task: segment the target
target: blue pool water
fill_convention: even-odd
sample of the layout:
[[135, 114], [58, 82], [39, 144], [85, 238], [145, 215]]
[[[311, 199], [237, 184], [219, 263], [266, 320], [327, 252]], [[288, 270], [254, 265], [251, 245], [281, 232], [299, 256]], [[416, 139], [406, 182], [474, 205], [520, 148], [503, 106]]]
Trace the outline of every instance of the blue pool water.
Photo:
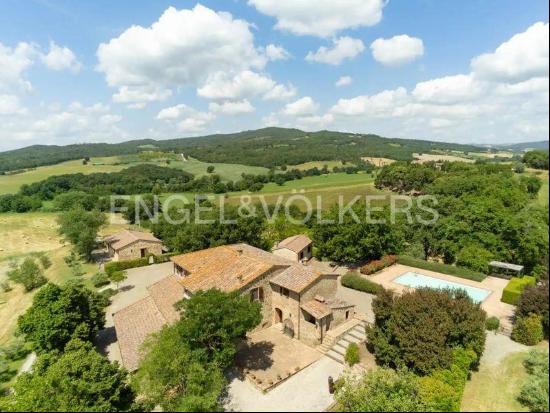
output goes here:
[[447, 281], [440, 279], [413, 272], [407, 272], [392, 281], [395, 283], [414, 288], [418, 288], [449, 289], [460, 289], [465, 290], [469, 297], [476, 303], [481, 303], [490, 295], [491, 291], [486, 289], [478, 288], [454, 282]]

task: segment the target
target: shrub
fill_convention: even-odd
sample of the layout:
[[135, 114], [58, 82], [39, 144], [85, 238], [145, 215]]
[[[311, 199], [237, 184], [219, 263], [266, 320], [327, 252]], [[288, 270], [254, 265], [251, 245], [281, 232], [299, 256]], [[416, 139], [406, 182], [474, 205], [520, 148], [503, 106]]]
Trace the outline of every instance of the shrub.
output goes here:
[[362, 277], [356, 273], [350, 272], [343, 276], [341, 280], [341, 284], [345, 287], [360, 291], [367, 293], [376, 295], [383, 290], [382, 286]]
[[24, 358], [30, 351], [25, 345], [24, 340], [18, 339], [8, 345], [4, 346], [0, 348], [0, 356], [4, 356], [7, 360], [12, 361], [20, 360]]
[[100, 292], [99, 295], [104, 299], [106, 303], [109, 303], [111, 298], [115, 295], [117, 294], [117, 290], [110, 288], [109, 288]]
[[500, 325], [500, 320], [496, 317], [491, 317], [486, 320], [486, 329], [489, 331], [496, 331], [499, 329]]
[[440, 412], [444, 412], [459, 411], [455, 409], [457, 393], [452, 386], [436, 378], [429, 376], [419, 378], [419, 396], [424, 406], [425, 411]]
[[50, 258], [46, 255], [44, 254], [39, 256], [39, 259], [43, 269], [47, 269], [51, 267], [52, 263]]
[[455, 276], [480, 282], [486, 278], [486, 274], [478, 272], [458, 266], [433, 262], [430, 262], [406, 256], [398, 256], [397, 263], [404, 265], [441, 273]]
[[378, 260], [373, 260], [368, 263], [361, 268], [360, 272], [366, 275], [370, 275], [375, 273], [383, 269], [396, 263], [397, 257], [393, 255], [387, 255]]
[[516, 317], [525, 317], [532, 313], [540, 315], [543, 319], [543, 324], [545, 333], [545, 337], [548, 337], [549, 331], [549, 293], [548, 282], [534, 286], [528, 286], [523, 290], [516, 309]]
[[10, 368], [10, 364], [6, 358], [4, 356], [0, 355], [0, 382], [6, 382], [10, 380], [15, 374], [16, 372]]
[[0, 289], [4, 292], [6, 293], [12, 291], [12, 288], [9, 282], [7, 280], [0, 283]]
[[536, 314], [532, 314], [526, 317], [518, 317], [515, 321], [511, 337], [515, 341], [527, 345], [532, 346], [537, 344], [544, 339], [544, 335], [542, 321], [542, 317]]
[[461, 267], [468, 268], [477, 272], [485, 274], [489, 272], [489, 267], [488, 265], [492, 258], [493, 254], [479, 245], [471, 244], [461, 249], [458, 253], [456, 259], [456, 265]]
[[535, 277], [525, 276], [520, 278], [516, 277], [512, 278], [504, 289], [502, 295], [501, 301], [505, 303], [513, 305], [517, 305], [519, 301], [521, 295], [525, 288], [536, 283]]
[[91, 281], [94, 287], [98, 288], [106, 285], [110, 284], [110, 280], [107, 274], [103, 272], [100, 272], [95, 274], [91, 277]]
[[405, 292], [399, 296], [387, 291], [380, 293], [373, 301], [373, 309], [375, 316], [375, 324], [367, 329], [368, 344], [380, 364], [395, 368], [408, 368], [421, 375], [428, 375], [437, 370], [449, 369], [451, 365], [459, 363], [463, 366], [471, 366], [470, 355], [454, 354], [457, 347], [472, 349], [475, 359], [480, 357], [484, 349], [486, 334], [485, 327], [486, 315], [479, 305], [472, 302], [469, 296], [462, 290], [451, 291], [447, 290], [417, 289], [410, 292]]
[[8, 274], [9, 279], [24, 286], [26, 292], [29, 292], [47, 283], [47, 280], [42, 273], [40, 267], [36, 264], [35, 260], [29, 257], [25, 259], [21, 265], [10, 270]]
[[349, 366], [352, 366], [360, 362], [359, 346], [355, 343], [352, 343], [347, 347], [344, 359]]
[[548, 380], [549, 368], [549, 364], [548, 353], [540, 351], [531, 351], [524, 362], [524, 365], [528, 373], [532, 376], [522, 388], [518, 397], [518, 400], [531, 411], [536, 412], [547, 412], [549, 409], [549, 384]]
[[[105, 265], [105, 272], [110, 276], [116, 272], [123, 271], [134, 268], [143, 267], [149, 265], [150, 256], [146, 257], [132, 260], [119, 261], [115, 262], [110, 262]], [[153, 259], [155, 264], [164, 263], [169, 261], [171, 257], [178, 253], [169, 253], [167, 254], [157, 255], [153, 255]]]

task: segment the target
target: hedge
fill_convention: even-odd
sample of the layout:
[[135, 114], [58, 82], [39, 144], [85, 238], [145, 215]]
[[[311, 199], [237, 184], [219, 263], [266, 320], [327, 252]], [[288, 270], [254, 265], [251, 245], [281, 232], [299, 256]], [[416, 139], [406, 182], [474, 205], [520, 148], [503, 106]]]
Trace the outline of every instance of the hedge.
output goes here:
[[382, 286], [371, 281], [361, 276], [356, 273], [348, 273], [342, 277], [341, 282], [342, 286], [356, 290], [371, 294], [378, 294], [383, 288]]
[[427, 261], [407, 256], [397, 256], [397, 263], [404, 265], [427, 270], [441, 273], [475, 281], [480, 282], [484, 280], [488, 275], [462, 267]]
[[169, 254], [156, 255], [152, 255], [142, 258], [132, 260], [118, 261], [114, 262], [110, 262], [105, 265], [105, 271], [110, 277], [114, 272], [124, 271], [129, 269], [141, 267], [148, 266], [150, 257], [152, 256], [155, 264], [164, 263], [169, 261], [171, 257], [177, 255], [177, 253], [167, 253]]
[[525, 287], [536, 284], [536, 278], [529, 276], [525, 276], [520, 278], [516, 277], [512, 278], [504, 289], [502, 294], [501, 301], [505, 303], [513, 305], [517, 305], [520, 297]]
[[373, 274], [383, 269], [396, 263], [397, 257], [394, 255], [387, 255], [378, 260], [374, 260], [361, 267], [360, 271], [362, 274], [369, 275]]

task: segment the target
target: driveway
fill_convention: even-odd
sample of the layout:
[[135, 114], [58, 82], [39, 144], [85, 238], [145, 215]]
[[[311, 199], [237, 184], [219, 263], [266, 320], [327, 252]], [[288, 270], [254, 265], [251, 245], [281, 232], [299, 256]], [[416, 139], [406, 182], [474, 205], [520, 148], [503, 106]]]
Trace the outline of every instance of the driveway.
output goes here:
[[318, 412], [325, 411], [334, 401], [333, 395], [328, 392], [328, 377], [332, 376], [335, 380], [345, 371], [343, 365], [323, 355], [318, 361], [301, 371], [267, 393], [263, 393], [247, 380], [234, 376], [230, 377], [230, 382], [228, 392], [228, 400], [225, 406], [226, 410], [235, 411], [278, 412], [282, 411], [295, 412]]
[[173, 270], [173, 264], [169, 261], [168, 263], [158, 264], [127, 270], [127, 279], [119, 284], [119, 293], [111, 298], [111, 305], [106, 308], [106, 319], [105, 328], [99, 332], [96, 341], [96, 345], [99, 351], [104, 354], [112, 361], [117, 361], [121, 364], [121, 357], [119, 348], [117, 342], [113, 318], [113, 314], [126, 307], [148, 296], [149, 294], [147, 288], [151, 285], [172, 274]]

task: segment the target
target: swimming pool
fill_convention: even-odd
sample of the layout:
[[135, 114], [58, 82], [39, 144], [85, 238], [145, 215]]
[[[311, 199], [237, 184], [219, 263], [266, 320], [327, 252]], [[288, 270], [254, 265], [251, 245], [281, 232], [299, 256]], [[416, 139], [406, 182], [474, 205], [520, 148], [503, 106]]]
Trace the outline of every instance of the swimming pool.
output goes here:
[[459, 283], [444, 280], [413, 272], [407, 272], [393, 280], [394, 283], [414, 288], [418, 288], [449, 289], [460, 289], [465, 290], [469, 297], [476, 303], [481, 303], [490, 295], [492, 291], [486, 289], [478, 288]]

